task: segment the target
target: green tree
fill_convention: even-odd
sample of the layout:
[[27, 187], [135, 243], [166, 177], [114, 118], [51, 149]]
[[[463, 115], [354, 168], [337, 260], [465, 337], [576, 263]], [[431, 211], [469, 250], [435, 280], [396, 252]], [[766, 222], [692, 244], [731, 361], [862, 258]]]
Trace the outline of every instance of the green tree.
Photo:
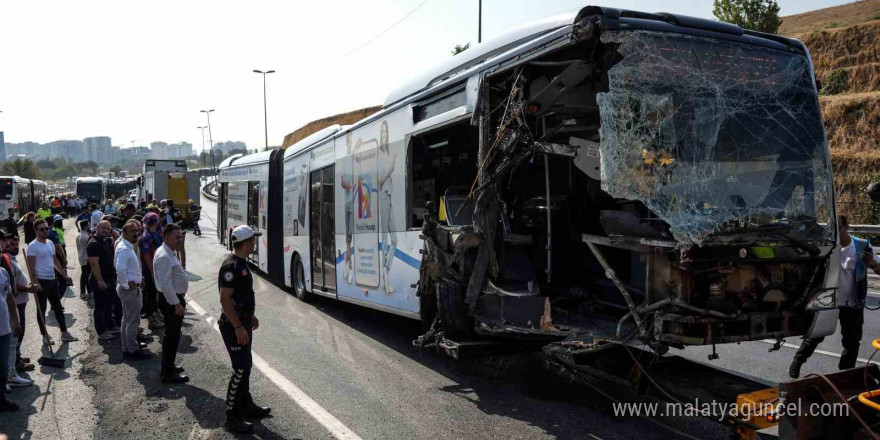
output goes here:
[[111, 166], [108, 170], [108, 172], [113, 172], [115, 176], [116, 175], [117, 175], [117, 177], [122, 170], [122, 168], [119, 164]]
[[15, 161], [8, 161], [3, 164], [2, 169], [3, 174], [13, 176], [18, 176], [30, 179], [37, 179], [40, 177], [40, 173], [36, 165], [32, 160], [28, 159], [17, 158]]
[[469, 49], [470, 45], [469, 41], [468, 43], [467, 43], [463, 45], [456, 45], [452, 51], [451, 52], [453, 56], [454, 56], [463, 52], [468, 49]]
[[780, 8], [775, 0], [714, 0], [713, 7], [713, 14], [715, 18], [721, 21], [737, 25], [744, 28], [767, 33], [777, 33], [782, 21], [779, 16], [779, 12]]

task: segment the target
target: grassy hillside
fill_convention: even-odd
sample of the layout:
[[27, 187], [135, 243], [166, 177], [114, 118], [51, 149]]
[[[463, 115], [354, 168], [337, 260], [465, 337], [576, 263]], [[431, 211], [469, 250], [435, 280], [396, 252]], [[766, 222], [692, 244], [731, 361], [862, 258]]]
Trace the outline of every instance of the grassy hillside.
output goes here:
[[835, 173], [835, 185], [840, 213], [848, 215], [853, 223], [866, 223], [879, 220], [870, 218], [870, 203], [864, 190], [870, 182], [880, 182], [880, 0], [867, 0], [783, 18], [780, 33], [801, 39], [810, 50], [821, 89], [820, 100]]
[[863, 0], [835, 7], [825, 8], [783, 18], [782, 24], [777, 33], [784, 35], [792, 35], [810, 32], [821, 29], [825, 29], [846, 27], [872, 20], [880, 20], [880, 0]]

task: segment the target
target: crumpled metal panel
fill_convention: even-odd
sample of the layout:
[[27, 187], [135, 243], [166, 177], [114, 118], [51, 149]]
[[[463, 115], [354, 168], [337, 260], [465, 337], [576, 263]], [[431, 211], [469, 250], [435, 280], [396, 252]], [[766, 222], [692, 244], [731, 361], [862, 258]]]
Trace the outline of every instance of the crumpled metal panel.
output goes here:
[[[833, 215], [831, 165], [808, 60], [802, 55], [742, 43], [676, 34], [641, 31], [615, 31], [602, 34], [603, 43], [616, 43], [620, 59], [608, 72], [609, 92], [597, 94], [601, 120], [601, 165], [602, 189], [614, 197], [641, 201], [661, 219], [668, 223], [674, 238], [684, 245], [702, 245], [709, 235], [734, 224], [738, 227], [756, 226], [806, 216], [825, 223]], [[832, 232], [824, 229], [814, 240], [827, 240]]]

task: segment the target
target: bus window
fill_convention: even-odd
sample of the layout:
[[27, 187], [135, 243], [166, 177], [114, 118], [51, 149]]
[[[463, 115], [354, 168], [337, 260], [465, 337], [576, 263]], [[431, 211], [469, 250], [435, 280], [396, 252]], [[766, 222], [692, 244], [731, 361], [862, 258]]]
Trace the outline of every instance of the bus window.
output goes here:
[[0, 200], [11, 200], [13, 196], [13, 188], [14, 184], [13, 179], [2, 179], [0, 182]]
[[[478, 131], [466, 122], [462, 122], [422, 135], [413, 137], [410, 143], [410, 154], [412, 166], [410, 199], [407, 214], [408, 228], [421, 228], [427, 209], [427, 203], [432, 202], [435, 208], [441, 206], [441, 201], [449, 190], [459, 196], [462, 191], [466, 196], [476, 177], [478, 144]], [[454, 202], [457, 213], [462, 204], [468, 205], [460, 212], [473, 211], [472, 203], [458, 196]], [[467, 218], [466, 214], [455, 218]]]

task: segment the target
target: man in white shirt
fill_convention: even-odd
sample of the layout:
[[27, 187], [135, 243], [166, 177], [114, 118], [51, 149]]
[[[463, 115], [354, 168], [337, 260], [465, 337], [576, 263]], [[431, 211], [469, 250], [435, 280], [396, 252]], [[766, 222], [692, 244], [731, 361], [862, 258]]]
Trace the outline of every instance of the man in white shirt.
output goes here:
[[158, 293], [158, 305], [164, 316], [165, 334], [162, 343], [162, 355], [160, 377], [164, 383], [184, 383], [190, 380], [186, 376], [179, 373], [183, 370], [174, 364], [176, 357], [186, 305], [184, 295], [188, 289], [188, 281], [186, 273], [175, 253], [182, 242], [181, 226], [173, 223], [164, 226], [164, 243], [155, 253], [153, 263], [155, 282]]
[[137, 220], [129, 220], [122, 228], [122, 238], [115, 247], [114, 265], [117, 275], [116, 291], [122, 304], [122, 322], [120, 334], [123, 358], [134, 359], [145, 359], [150, 358], [150, 354], [137, 340], [137, 333], [142, 303], [140, 288], [142, 281], [141, 265], [134, 246], [138, 239], [141, 225]]
[[[840, 252], [839, 284], [837, 292], [838, 318], [840, 324], [842, 351], [838, 364], [840, 370], [854, 368], [857, 361], [864, 320], [864, 304], [867, 294], [867, 269], [880, 275], [880, 257], [874, 254], [867, 240], [849, 235], [848, 229], [848, 219], [840, 214], [837, 219], [840, 244], [836, 252]], [[812, 354], [819, 344], [824, 341], [824, 337], [804, 339], [794, 357], [789, 369], [789, 377], [799, 378], [801, 367]]]
[[93, 230], [97, 227], [98, 223], [102, 221], [104, 214], [98, 208], [96, 203], [92, 203], [90, 206], [91, 214], [90, 221], [90, 225]]
[[[56, 252], [55, 244], [48, 239], [49, 226], [45, 219], [37, 219], [34, 224], [37, 238], [29, 244], [26, 253], [29, 273], [32, 280], [37, 280], [37, 286], [38, 319], [44, 322], [47, 304], [47, 300], [51, 304], [56, 320], [61, 331], [61, 340], [66, 342], [77, 341], [75, 337], [68, 332], [59, 294], [58, 281], [55, 276], [56, 270], [68, 279], [66, 268], [62, 266]], [[43, 336], [44, 345], [54, 345], [53, 341], [46, 332]]]
[[88, 281], [90, 273], [90, 267], [87, 254], [87, 246], [91, 236], [89, 230], [89, 220], [82, 220], [79, 222], [80, 232], [76, 239], [76, 243], [78, 262], [81, 268], [80, 284], [80, 299], [87, 299], [92, 294], [90, 285]]

